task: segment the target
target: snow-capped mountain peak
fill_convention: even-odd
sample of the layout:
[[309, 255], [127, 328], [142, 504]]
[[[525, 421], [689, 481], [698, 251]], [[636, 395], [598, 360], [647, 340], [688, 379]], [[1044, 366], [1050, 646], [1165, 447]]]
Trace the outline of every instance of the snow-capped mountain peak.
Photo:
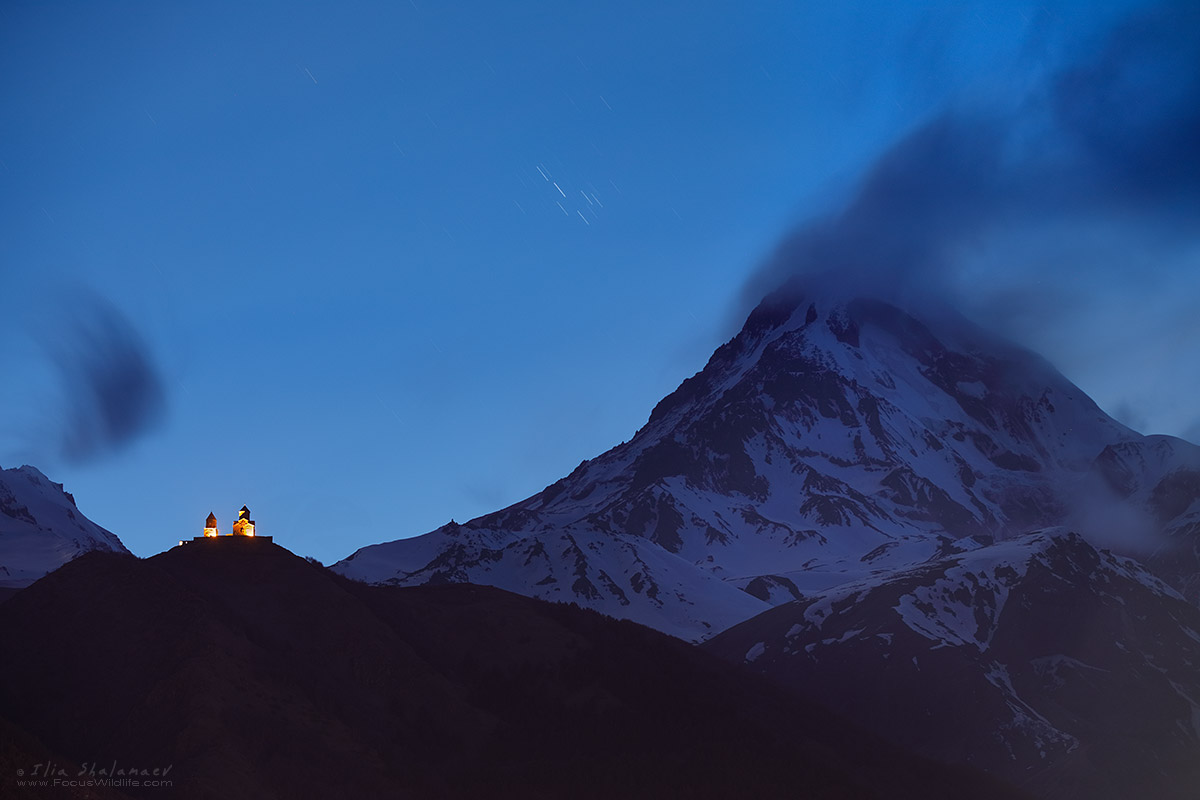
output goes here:
[[95, 550], [129, 552], [115, 535], [88, 520], [78, 509], [72, 496], [34, 467], [26, 465], [19, 468], [0, 469], [0, 587], [23, 587], [85, 552]]
[[916, 315], [880, 300], [811, 297], [788, 286], [764, 300], [734, 338], [716, 350], [704, 368], [660, 402], [638, 434], [529, 498], [500, 511], [422, 536], [364, 548], [335, 567], [358, 580], [407, 584], [449, 581], [489, 583], [536, 597], [575, 601], [695, 640], [772, 605], [815, 590], [1067, 521], [1072, 502], [1099, 453], [1142, 438], [1110, 418], [1045, 360], [943, 309]]

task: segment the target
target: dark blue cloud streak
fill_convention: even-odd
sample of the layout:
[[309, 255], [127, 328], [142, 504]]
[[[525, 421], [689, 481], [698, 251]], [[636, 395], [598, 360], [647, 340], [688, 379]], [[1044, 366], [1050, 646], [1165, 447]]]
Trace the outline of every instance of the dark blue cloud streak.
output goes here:
[[1054, 72], [1009, 113], [958, 106], [946, 110], [892, 146], [868, 170], [851, 202], [837, 214], [807, 223], [790, 235], [747, 285], [742, 302], [751, 304], [787, 279], [839, 272], [850, 288], [908, 296], [952, 291], [955, 277], [968, 262], [963, 253], [989, 238], [1055, 223], [1064, 225], [1113, 214], [1134, 225], [1151, 225], [1165, 238], [1191, 238], [1200, 196], [1200, 7], [1177, 3], [1129, 17], [1110, 33], [1098, 50]]
[[64, 404], [60, 421], [52, 427], [60, 457], [70, 462], [87, 462], [118, 451], [154, 428], [163, 418], [166, 408], [166, 394], [160, 374], [148, 347], [128, 319], [109, 302], [98, 297], [75, 298], [64, 310], [67, 317], [56, 338], [46, 346], [60, 379]]

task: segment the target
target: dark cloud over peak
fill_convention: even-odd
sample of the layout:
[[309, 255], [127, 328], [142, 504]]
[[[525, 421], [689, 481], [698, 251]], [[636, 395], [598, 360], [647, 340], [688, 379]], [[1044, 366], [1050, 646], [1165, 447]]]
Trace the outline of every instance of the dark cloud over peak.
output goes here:
[[[1197, 290], [1192, 265], [1200, 235], [1200, 4], [1176, 3], [1144, 9], [1125, 17], [1098, 38], [1048, 66], [1044, 53], [1023, 77], [1013, 76], [1022, 91], [994, 107], [958, 100], [890, 146], [865, 172], [846, 206], [797, 228], [746, 284], [738, 314], [742, 316], [769, 291], [785, 282], [834, 284], [847, 292], [880, 295], [902, 304], [926, 303], [933, 296], [1053, 357], [1062, 338], [1087, 337], [1089, 327], [1104, 323], [1115, 296], [1140, 309], [1144, 325], [1160, 327], [1176, 296]], [[1180, 373], [1196, 367], [1175, 363]]]

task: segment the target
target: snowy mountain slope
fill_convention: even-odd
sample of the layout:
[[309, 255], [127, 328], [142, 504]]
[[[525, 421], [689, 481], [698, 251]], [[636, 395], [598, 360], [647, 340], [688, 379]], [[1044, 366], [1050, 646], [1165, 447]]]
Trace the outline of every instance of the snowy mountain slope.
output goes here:
[[[1105, 448], [1141, 438], [1104, 414], [1088, 397], [1040, 358], [946, 312], [918, 318], [882, 301], [800, 295], [787, 288], [767, 298], [751, 315], [740, 333], [716, 351], [703, 370], [662, 401], [634, 438], [587, 462], [541, 492], [504, 510], [421, 536], [364, 548], [334, 567], [346, 575], [370, 582], [414, 584], [443, 580], [492, 582], [525, 595], [569, 599], [678, 634], [680, 623], [690, 627], [684, 638], [701, 639], [729, 618], [793, 598], [799, 593], [926, 560], [953, 548], [964, 548], [1062, 522], [1094, 460]], [[738, 602], [720, 619], [708, 616], [733, 601], [696, 595], [723, 589], [712, 577], [743, 591], [759, 603]], [[548, 582], [545, 560], [517, 558], [526, 551], [544, 552], [560, 575], [588, 574], [587, 583]], [[647, 592], [646, 578], [672, 591]]]
[[599, 533], [585, 529], [516, 536], [456, 524], [443, 529], [450, 542], [433, 537], [420, 537], [424, 550], [407, 545], [407, 539], [366, 549], [339, 565], [337, 570], [352, 578], [402, 571], [403, 577], [375, 582], [400, 585], [467, 583], [489, 585], [550, 601], [575, 602], [615, 617], [630, 619], [687, 640], [701, 638], [769, 608], [768, 604], [638, 537]]
[[63, 491], [62, 485], [54, 483], [33, 466], [0, 470], [0, 587], [24, 587], [65, 563], [88, 551], [95, 550], [126, 553], [126, 548], [115, 535], [91, 522], [79, 512], [71, 495]]
[[807, 697], [821, 699], [868, 727], [938, 759], [979, 766], [1050, 797], [1192, 797], [1200, 745], [1200, 612], [1136, 562], [1096, 548], [1067, 529], [1052, 529], [818, 593], [770, 610], [711, 639], [704, 647], [732, 661], [740, 662]]

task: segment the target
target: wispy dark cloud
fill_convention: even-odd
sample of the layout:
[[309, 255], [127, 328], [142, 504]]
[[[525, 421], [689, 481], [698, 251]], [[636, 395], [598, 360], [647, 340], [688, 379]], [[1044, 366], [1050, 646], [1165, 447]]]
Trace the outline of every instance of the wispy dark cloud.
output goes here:
[[[933, 295], [1051, 355], [1062, 337], [1084, 336], [1124, 303], [1143, 303], [1141, 318], [1129, 314], [1126, 323], [1162, 327], [1162, 313], [1177, 314], [1180, 326], [1187, 323], [1176, 301], [1180, 291], [1197, 289], [1191, 264], [1200, 238], [1200, 35], [1200, 4], [1185, 2], [1155, 6], [1130, 15], [1073, 55], [1047, 65], [1044, 52], [1023, 78], [1026, 88], [999, 110], [959, 100], [894, 144], [867, 171], [845, 207], [804, 224], [791, 234], [746, 285], [739, 313], [782, 283], [832, 282], [846, 291], [882, 294], [901, 303], [919, 303]], [[1081, 348], [1059, 347], [1058, 356], [1085, 359]], [[1175, 363], [1177, 374], [1190, 367]]]
[[60, 380], [63, 403], [61, 412], [51, 426], [50, 434], [56, 443], [57, 455], [70, 462], [90, 461], [119, 450], [149, 431], [163, 418], [166, 408], [166, 395], [161, 377], [149, 348], [130, 321], [109, 301], [91, 295], [73, 297], [63, 310], [65, 318], [53, 337], [45, 343]]

